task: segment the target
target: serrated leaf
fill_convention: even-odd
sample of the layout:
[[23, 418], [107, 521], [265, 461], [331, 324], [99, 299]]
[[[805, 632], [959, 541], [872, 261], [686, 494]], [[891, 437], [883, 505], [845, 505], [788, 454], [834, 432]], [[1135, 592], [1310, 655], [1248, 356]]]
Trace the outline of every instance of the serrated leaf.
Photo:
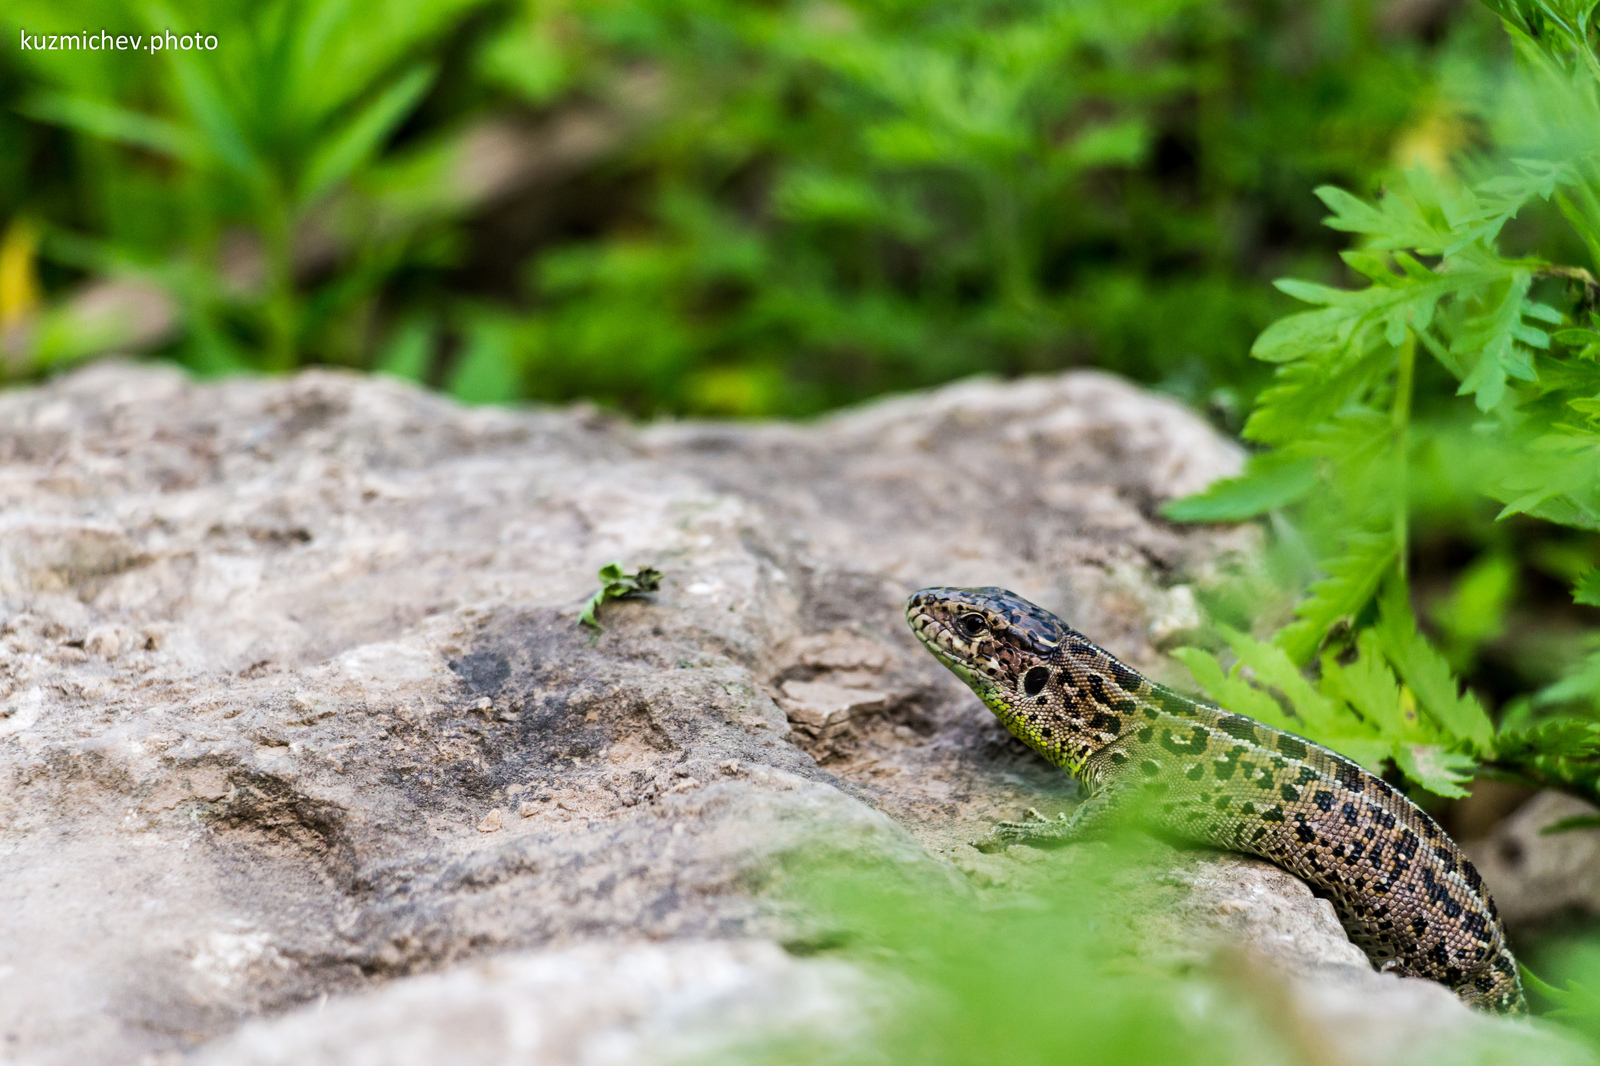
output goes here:
[[1520, 729], [1508, 729], [1503, 727], [1497, 739], [1497, 749], [1503, 755], [1533, 754], [1547, 757], [1581, 759], [1593, 757], [1600, 753], [1600, 723], [1590, 719], [1563, 717], [1544, 721], [1532, 726]]
[[1287, 697], [1303, 730], [1308, 728], [1314, 735], [1360, 734], [1362, 723], [1343, 711], [1337, 703], [1316, 689], [1281, 647], [1258, 641], [1246, 634], [1226, 626], [1217, 628], [1239, 660], [1235, 671], [1248, 666], [1259, 683], [1277, 690]]
[[1279, 631], [1275, 640], [1295, 663], [1304, 663], [1311, 659], [1331, 629], [1342, 621], [1352, 618], [1369, 603], [1392, 566], [1396, 550], [1393, 535], [1385, 533], [1357, 533], [1349, 537], [1347, 553], [1324, 563], [1325, 577], [1311, 585], [1305, 598], [1296, 608], [1297, 621]]
[[1268, 362], [1284, 362], [1303, 358], [1322, 349], [1342, 347], [1359, 319], [1359, 314], [1343, 307], [1327, 307], [1318, 310], [1302, 312], [1284, 317], [1272, 323], [1258, 336], [1251, 349], [1252, 357]]
[[1532, 281], [1530, 271], [1518, 269], [1510, 273], [1503, 292], [1484, 313], [1471, 319], [1451, 345], [1451, 352], [1460, 355], [1469, 355], [1476, 350], [1479, 356], [1458, 389], [1458, 395], [1473, 395], [1479, 410], [1487, 411], [1497, 407], [1505, 393], [1509, 377], [1533, 381], [1535, 377], [1531, 362], [1526, 355], [1518, 352], [1515, 342], [1520, 328], [1525, 298]]
[[1427, 216], [1417, 198], [1414, 184], [1411, 197], [1385, 192], [1374, 205], [1332, 185], [1320, 187], [1314, 191], [1334, 213], [1323, 222], [1332, 229], [1365, 234], [1369, 237], [1369, 246], [1375, 249], [1409, 249], [1426, 254], [1440, 254], [1455, 236], [1450, 229], [1441, 227]]
[[1392, 739], [1379, 737], [1333, 733], [1310, 738], [1356, 762], [1374, 774], [1381, 774], [1385, 763], [1392, 755]]
[[1334, 214], [1324, 221], [1332, 228], [1365, 233], [1378, 233], [1384, 230], [1386, 222], [1384, 215], [1376, 207], [1336, 186], [1322, 186], [1315, 189], [1315, 193]]
[[1470, 782], [1478, 763], [1470, 756], [1449, 752], [1436, 745], [1400, 744], [1394, 747], [1394, 762], [1408, 778], [1429, 791], [1446, 798], [1461, 798], [1469, 794], [1462, 786]]
[[1414, 701], [1407, 700], [1393, 671], [1383, 657], [1376, 634], [1369, 629], [1363, 629], [1357, 639], [1358, 656], [1350, 664], [1342, 665], [1330, 654], [1325, 655], [1322, 664], [1322, 682], [1329, 695], [1347, 703], [1387, 737], [1421, 743], [1434, 738], [1416, 712]]
[[1437, 274], [1405, 251], [1394, 251], [1393, 256], [1395, 262], [1399, 264], [1407, 277], [1414, 281], [1433, 282], [1438, 280]]
[[1377, 284], [1393, 286], [1401, 280], [1390, 267], [1388, 257], [1379, 253], [1358, 249], [1342, 251], [1339, 257], [1353, 270]]
[[1217, 481], [1200, 493], [1169, 502], [1161, 510], [1162, 515], [1175, 521], [1196, 522], [1241, 521], [1293, 503], [1309, 493], [1316, 483], [1316, 461], [1311, 459], [1287, 459], [1273, 452], [1250, 457], [1242, 476]]
[[1469, 742], [1476, 752], [1488, 756], [1493, 752], [1494, 732], [1492, 722], [1475, 696], [1469, 691], [1463, 691], [1445, 659], [1418, 630], [1405, 596], [1404, 584], [1397, 581], [1389, 583], [1380, 600], [1378, 624], [1375, 628], [1385, 655], [1417, 698], [1419, 704], [1441, 729], [1445, 738]]
[[1575, 583], [1573, 591], [1573, 601], [1578, 604], [1600, 607], [1600, 568], [1591, 568], [1580, 576]]
[[1259, 394], [1256, 406], [1242, 431], [1245, 438], [1267, 444], [1279, 445], [1302, 440], [1308, 428], [1319, 425], [1352, 402], [1389, 363], [1392, 355], [1386, 350], [1377, 350], [1356, 358], [1336, 361], [1303, 359], [1279, 366], [1270, 385]]
[[1199, 648], [1179, 648], [1172, 653], [1174, 657], [1183, 662], [1207, 696], [1219, 705], [1234, 713], [1241, 714], [1273, 727], [1287, 730], [1296, 728], [1296, 724], [1286, 716], [1277, 701], [1268, 693], [1256, 688], [1243, 678], [1225, 671], [1213, 655]]

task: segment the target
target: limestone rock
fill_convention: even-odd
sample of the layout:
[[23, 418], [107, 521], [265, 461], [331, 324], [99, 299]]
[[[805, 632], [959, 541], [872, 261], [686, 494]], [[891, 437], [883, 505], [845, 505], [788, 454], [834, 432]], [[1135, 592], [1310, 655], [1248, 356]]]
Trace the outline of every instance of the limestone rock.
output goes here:
[[[960, 684], [919, 649], [900, 618], [905, 594], [925, 584], [1004, 584], [1042, 603], [1142, 667], [1190, 620], [1186, 582], [1253, 542], [1250, 531], [1182, 530], [1155, 517], [1160, 502], [1237, 470], [1241, 454], [1182, 408], [1101, 374], [961, 384], [799, 425], [626, 424], [591, 410], [470, 410], [395, 382], [314, 371], [286, 380], [194, 384], [172, 370], [103, 364], [0, 401], [0, 1057], [23, 1063], [419, 1061], [448, 1045], [461, 1063], [630, 1061], [643, 1040], [722, 1040], [700, 1023], [785, 1001], [774, 1025], [860, 1001], [850, 972], [790, 959], [772, 945], [787, 919], [763, 889], [785, 856], [818, 848], [956, 878], [1016, 880], [1039, 856], [954, 856], [998, 818], [1070, 804], [1076, 787], [1008, 737]], [[1362, 973], [1303, 885], [1222, 865], [1193, 886], [1197, 920], [1278, 958], [1314, 957]], [[598, 636], [575, 624], [600, 565], [615, 560], [666, 575], [653, 598], [605, 605]], [[1367, 971], [1345, 998], [1350, 1018], [1385, 1017], [1394, 983]], [[1426, 1009], [1463, 1027], [1479, 1022], [1446, 994]]]

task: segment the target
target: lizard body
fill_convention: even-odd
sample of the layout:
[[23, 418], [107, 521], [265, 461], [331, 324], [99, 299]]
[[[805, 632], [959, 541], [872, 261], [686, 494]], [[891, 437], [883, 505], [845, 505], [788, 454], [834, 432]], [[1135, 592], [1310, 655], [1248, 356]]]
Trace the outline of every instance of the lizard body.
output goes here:
[[1096, 832], [1135, 801], [1160, 830], [1197, 843], [1257, 855], [1299, 876], [1332, 902], [1351, 939], [1383, 970], [1439, 980], [1472, 1006], [1519, 1014], [1527, 1009], [1518, 974], [1496, 909], [1476, 869], [1431, 817], [1382, 779], [1325, 747], [1203, 701], [1196, 701], [1150, 681], [1041, 608], [1001, 588], [930, 588], [916, 593], [907, 604], [907, 618], [921, 643], [976, 692], [1014, 736], [1083, 782], [1090, 794], [1068, 820], [1001, 823], [999, 837], [1014, 841], [1072, 837]]

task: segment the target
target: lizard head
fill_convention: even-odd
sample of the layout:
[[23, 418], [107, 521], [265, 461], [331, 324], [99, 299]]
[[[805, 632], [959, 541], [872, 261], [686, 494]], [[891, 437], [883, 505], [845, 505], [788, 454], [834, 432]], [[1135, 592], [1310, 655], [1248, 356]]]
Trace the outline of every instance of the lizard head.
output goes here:
[[1073, 631], [1060, 619], [1006, 589], [990, 588], [926, 588], [912, 595], [906, 606], [907, 621], [920, 641], [947, 667], [970, 686], [1004, 720], [1023, 699], [1038, 696], [1061, 641]]
[[928, 588], [915, 593], [906, 604], [907, 620], [918, 638], [938, 660], [969, 685], [1009, 731], [1057, 765], [1077, 774], [1090, 754], [1117, 738], [1122, 721], [1111, 707], [1144, 679], [1095, 647], [1061, 619], [1007, 590], [991, 588]]

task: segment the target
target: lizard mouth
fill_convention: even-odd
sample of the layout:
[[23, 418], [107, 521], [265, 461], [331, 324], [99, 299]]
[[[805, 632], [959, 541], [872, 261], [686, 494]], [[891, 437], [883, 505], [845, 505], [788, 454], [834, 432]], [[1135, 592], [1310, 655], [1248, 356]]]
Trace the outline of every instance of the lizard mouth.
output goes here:
[[946, 626], [936, 618], [913, 605], [907, 612], [907, 620], [917, 638], [926, 646], [937, 655], [943, 656], [953, 650], [954, 636]]
[[975, 675], [971, 668], [968, 658], [974, 649], [941, 620], [912, 603], [907, 610], [907, 620], [917, 638], [939, 661], [969, 684], [974, 683]]

